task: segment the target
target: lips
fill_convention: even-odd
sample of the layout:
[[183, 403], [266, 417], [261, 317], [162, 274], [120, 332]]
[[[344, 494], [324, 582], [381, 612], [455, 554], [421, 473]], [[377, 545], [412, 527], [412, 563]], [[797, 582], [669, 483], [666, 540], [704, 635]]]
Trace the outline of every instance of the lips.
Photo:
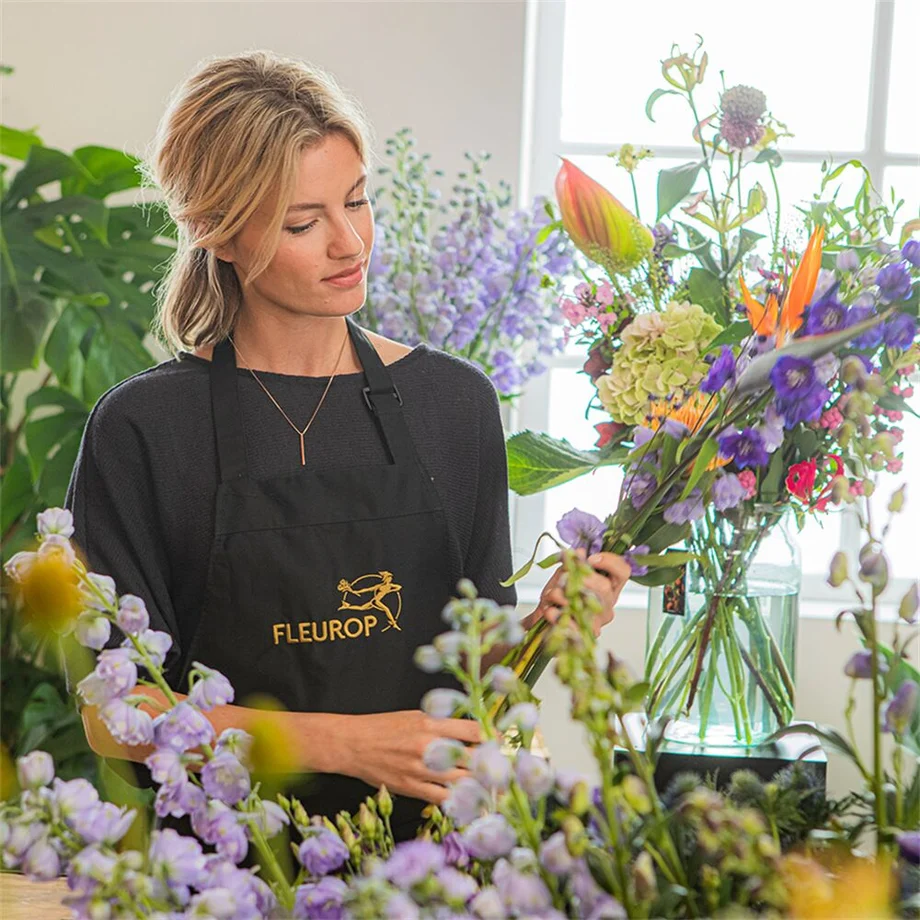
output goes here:
[[328, 281], [335, 280], [339, 280], [354, 275], [362, 268], [364, 263], [363, 262], [356, 264], [350, 268], [334, 275], [328, 277], [324, 279]]

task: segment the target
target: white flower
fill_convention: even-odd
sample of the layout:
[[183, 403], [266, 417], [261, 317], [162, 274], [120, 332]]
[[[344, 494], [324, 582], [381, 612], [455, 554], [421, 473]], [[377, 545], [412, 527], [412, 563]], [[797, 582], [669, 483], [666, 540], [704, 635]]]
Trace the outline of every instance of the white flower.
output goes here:
[[60, 508], [50, 508], [37, 515], [37, 525], [38, 533], [44, 537], [54, 534], [58, 534], [66, 538], [72, 537], [74, 532], [73, 519], [71, 511]]

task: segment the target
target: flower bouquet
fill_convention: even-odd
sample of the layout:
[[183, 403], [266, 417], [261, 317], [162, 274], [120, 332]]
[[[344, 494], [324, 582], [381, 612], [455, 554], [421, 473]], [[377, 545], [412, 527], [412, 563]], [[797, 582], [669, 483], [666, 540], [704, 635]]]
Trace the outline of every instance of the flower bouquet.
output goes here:
[[527, 380], [546, 371], [545, 361], [563, 348], [557, 284], [572, 269], [574, 249], [555, 221], [552, 209], [544, 198], [538, 196], [527, 209], [512, 208], [510, 188], [503, 181], [494, 189], [483, 176], [489, 154], [467, 155], [468, 170], [460, 173], [447, 205], [440, 202], [439, 192], [431, 187], [432, 177], [442, 173], [428, 168], [428, 154], [420, 156], [407, 128], [387, 140], [387, 154], [393, 164], [378, 170], [384, 181], [378, 193], [378, 238], [372, 254], [363, 317], [366, 327], [410, 345], [424, 342], [478, 364], [489, 376], [502, 397], [515, 397]]
[[[600, 185], [565, 159], [555, 180], [562, 227], [593, 265], [563, 305], [570, 331], [588, 351], [584, 368], [597, 392], [591, 404], [606, 411], [595, 450], [584, 451], [536, 432], [517, 433], [508, 442], [511, 487], [520, 494], [538, 492], [610, 463], [624, 468], [619, 505], [603, 519], [579, 510], [560, 521], [559, 534], [570, 545], [625, 554], [636, 581], [665, 588], [667, 612], [653, 625], [647, 653], [648, 712], [678, 717], [668, 733], [679, 740], [756, 744], [792, 718], [794, 701], [794, 640], [799, 576], [797, 554], [784, 538], [779, 561], [768, 545], [782, 534], [783, 519], [823, 513], [861, 495], [868, 470], [899, 470], [900, 421], [920, 354], [917, 336], [920, 242], [908, 237], [920, 222], [907, 223], [896, 245], [886, 239], [895, 229], [895, 214], [877, 202], [867, 171], [855, 162], [827, 172], [821, 192], [846, 168], [864, 173], [854, 204], [842, 205], [836, 192], [801, 209], [811, 233], [803, 247], [781, 237], [780, 207], [750, 174], [774, 174], [783, 161], [774, 143], [789, 132], [768, 112], [763, 92], [743, 85], [723, 90], [714, 114], [700, 118], [696, 100], [708, 60], [698, 47], [692, 56], [675, 50], [662, 67], [668, 86], [651, 94], [647, 111], [664, 95], [679, 95], [690, 109], [700, 160], [658, 173], [658, 223], [650, 229]], [[547, 662], [544, 621], [505, 662], [531, 685]], [[648, 152], [626, 147], [616, 155], [631, 177]], [[767, 236], [750, 226], [771, 205], [775, 212]], [[524, 576], [536, 554], [511, 580]]]

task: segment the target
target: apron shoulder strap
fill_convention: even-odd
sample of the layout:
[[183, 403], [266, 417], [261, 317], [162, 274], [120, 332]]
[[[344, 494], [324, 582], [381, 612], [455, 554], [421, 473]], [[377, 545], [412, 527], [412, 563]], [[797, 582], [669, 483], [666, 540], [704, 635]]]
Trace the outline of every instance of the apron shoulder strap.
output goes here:
[[374, 417], [394, 464], [402, 464], [411, 461], [414, 455], [413, 442], [402, 410], [403, 402], [400, 392], [393, 382], [390, 374], [364, 332], [350, 317], [346, 317], [349, 332], [364, 371], [366, 385], [363, 389], [364, 400]]
[[220, 482], [224, 482], [245, 477], [247, 468], [245, 443], [240, 409], [235, 356], [230, 341], [226, 339], [214, 347], [210, 369], [211, 398], [219, 465]]

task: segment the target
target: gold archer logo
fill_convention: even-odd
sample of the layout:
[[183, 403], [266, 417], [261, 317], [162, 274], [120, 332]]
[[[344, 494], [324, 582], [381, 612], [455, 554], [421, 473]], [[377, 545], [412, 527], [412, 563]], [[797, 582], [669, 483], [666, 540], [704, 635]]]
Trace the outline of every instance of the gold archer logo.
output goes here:
[[[401, 631], [398, 621], [402, 610], [401, 585], [394, 583], [392, 573], [387, 570], [361, 576], [350, 582], [342, 578], [337, 586], [342, 595], [342, 603], [338, 609], [361, 611], [374, 609], [381, 611], [386, 615], [389, 624], [380, 631], [386, 631], [391, 628]], [[370, 599], [362, 603], [348, 603], [348, 595], [359, 597], [371, 594]], [[391, 609], [386, 601], [395, 602], [395, 609]]]

